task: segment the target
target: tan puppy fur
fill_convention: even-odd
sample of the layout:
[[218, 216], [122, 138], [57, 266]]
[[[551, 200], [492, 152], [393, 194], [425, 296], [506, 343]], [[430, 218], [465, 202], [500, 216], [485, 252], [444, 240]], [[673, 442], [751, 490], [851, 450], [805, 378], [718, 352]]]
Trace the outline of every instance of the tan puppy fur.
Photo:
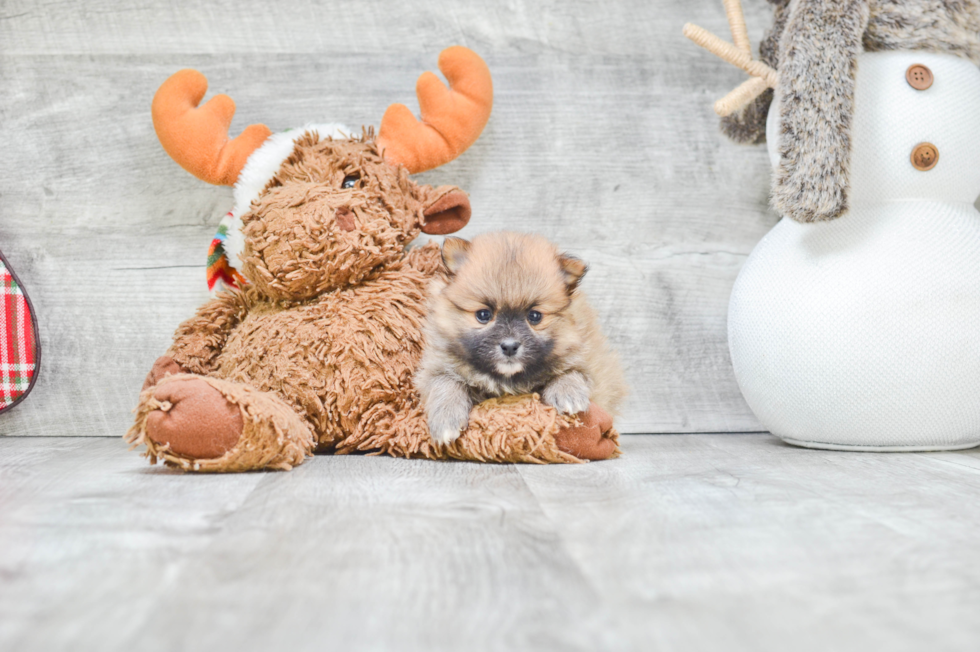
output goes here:
[[579, 259], [559, 252], [553, 244], [538, 235], [503, 232], [480, 235], [471, 242], [457, 238], [446, 238], [442, 255], [449, 277], [432, 281], [425, 337], [425, 351], [415, 380], [424, 404], [430, 434], [439, 444], [452, 442], [466, 429], [472, 405], [490, 398], [536, 392], [562, 414], [576, 414], [587, 410], [591, 400], [614, 415], [628, 391], [618, 359], [600, 330], [597, 317], [578, 287], [588, 267]]

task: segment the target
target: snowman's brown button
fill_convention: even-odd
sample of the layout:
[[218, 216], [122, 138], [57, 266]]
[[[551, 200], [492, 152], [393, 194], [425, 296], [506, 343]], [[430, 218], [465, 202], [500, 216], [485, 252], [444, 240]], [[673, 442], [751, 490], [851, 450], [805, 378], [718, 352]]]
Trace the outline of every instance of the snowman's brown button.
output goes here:
[[932, 86], [934, 79], [933, 74], [929, 68], [921, 64], [913, 64], [906, 70], [906, 79], [910, 86], [917, 90], [924, 91]]
[[939, 157], [938, 149], [932, 143], [920, 143], [913, 148], [910, 159], [914, 167], [921, 171], [927, 171], [932, 169], [937, 164]]

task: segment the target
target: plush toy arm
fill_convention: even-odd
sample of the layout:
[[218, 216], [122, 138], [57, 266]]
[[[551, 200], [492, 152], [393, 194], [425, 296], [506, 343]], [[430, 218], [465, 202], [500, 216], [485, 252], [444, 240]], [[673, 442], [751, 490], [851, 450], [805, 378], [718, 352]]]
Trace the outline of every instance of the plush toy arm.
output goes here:
[[593, 403], [588, 413], [577, 416], [561, 415], [553, 408], [542, 403], [537, 395], [511, 396], [487, 400], [475, 406], [471, 411], [468, 428], [451, 444], [439, 445], [430, 437], [421, 405], [414, 392], [405, 394], [401, 403], [377, 403], [368, 410], [352, 433], [336, 445], [335, 453], [347, 453], [357, 451], [381, 452], [398, 457], [420, 457], [432, 459], [454, 459], [484, 462], [569, 463], [610, 458], [619, 456], [618, 433], [612, 426], [612, 419]]
[[779, 99], [780, 125], [778, 148], [780, 163], [773, 178], [772, 203], [776, 212], [801, 222], [811, 222], [833, 219], [846, 212], [848, 205], [848, 174], [850, 159], [850, 124], [852, 119], [856, 56], [862, 49], [862, 38], [869, 21], [869, 0], [798, 0], [791, 5], [779, 51], [779, 76], [776, 94]]
[[183, 371], [205, 375], [211, 371], [214, 361], [223, 349], [228, 336], [248, 312], [248, 303], [243, 292], [222, 292], [199, 308], [196, 315], [182, 323], [175, 333], [173, 343], [166, 353]]

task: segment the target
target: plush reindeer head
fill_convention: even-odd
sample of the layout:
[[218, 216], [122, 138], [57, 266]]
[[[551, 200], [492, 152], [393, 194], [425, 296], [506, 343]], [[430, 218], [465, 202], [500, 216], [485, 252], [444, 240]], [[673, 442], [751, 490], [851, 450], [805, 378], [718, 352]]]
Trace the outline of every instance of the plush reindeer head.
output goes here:
[[[240, 252], [242, 276], [271, 298], [301, 300], [369, 278], [403, 256], [406, 245], [422, 232], [441, 235], [455, 232], [467, 224], [471, 213], [467, 195], [457, 188], [421, 186], [410, 179], [409, 174], [428, 170], [453, 160], [475, 142], [489, 118], [492, 102], [492, 81], [485, 63], [469, 49], [457, 46], [443, 50], [438, 63], [450, 84], [448, 89], [429, 71], [420, 76], [416, 87], [422, 115], [421, 124], [403, 104], [391, 105], [384, 115], [377, 139], [372, 128], [355, 138], [338, 125], [317, 125], [273, 135], [265, 125], [252, 125], [230, 141], [227, 133], [235, 108], [231, 99], [221, 94], [199, 107], [208, 86], [203, 74], [185, 69], [170, 77], [159, 89], [153, 101], [153, 118], [160, 142], [171, 157], [195, 176], [210, 183], [235, 186], [234, 225], [240, 224], [241, 245], [229, 247]], [[232, 243], [238, 235], [229, 232]]]

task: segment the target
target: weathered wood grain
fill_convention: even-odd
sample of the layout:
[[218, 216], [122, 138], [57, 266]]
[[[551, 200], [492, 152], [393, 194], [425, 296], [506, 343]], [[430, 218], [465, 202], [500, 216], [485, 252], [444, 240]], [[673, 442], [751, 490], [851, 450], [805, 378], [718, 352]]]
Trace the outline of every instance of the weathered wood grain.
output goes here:
[[598, 599], [513, 466], [437, 463], [362, 457], [319, 457], [290, 473], [225, 476], [189, 476], [149, 467], [115, 440], [96, 438], [43, 441], [32, 438], [6, 438], [0, 447], [0, 476], [5, 487], [0, 502], [0, 648], [23, 650], [80, 649], [343, 649], [458, 650], [483, 641], [491, 649], [609, 649], [617, 635], [597, 606]]
[[971, 650], [980, 644], [980, 624], [971, 616], [980, 605], [980, 572], [976, 568], [975, 538], [980, 534], [980, 516], [972, 504], [980, 494], [980, 453], [874, 454], [823, 452], [792, 447], [768, 435], [627, 438], [627, 454], [616, 463], [554, 470], [521, 467], [519, 471], [605, 603], [612, 605], [629, 649], [714, 650], [723, 648], [753, 650]]
[[[509, 0], [502, 2], [408, 0], [396, 3], [379, 0], [363, 0], [352, 6], [349, 2], [305, 0], [276, 5], [258, 0], [159, 1], [89, 0], [57, 4], [57, 9], [29, 0], [5, 0], [0, 18], [0, 52], [7, 54], [266, 54], [289, 53], [311, 54], [390, 53], [428, 54], [446, 42], [458, 42], [484, 51], [500, 49], [523, 53], [553, 50], [590, 54], [665, 55], [682, 41], [678, 27], [691, 20], [728, 39], [728, 30], [721, 0], [705, 0], [695, 3], [630, 0], [600, 4], [586, 0]], [[755, 44], [772, 19], [764, 0], [743, 0], [750, 36]]]
[[341, 650], [723, 650], [754, 652], [793, 650], [976, 650], [980, 627], [973, 615], [980, 606], [980, 515], [980, 453], [900, 454], [840, 453], [795, 449], [764, 435], [681, 435], [625, 438], [622, 459], [579, 466], [521, 467], [354, 457], [320, 456], [289, 473], [186, 475], [147, 465], [115, 438], [0, 438], [0, 650], [336, 649]]
[[[44, 351], [43, 369], [34, 395], [0, 420], [0, 435], [119, 435], [126, 429], [144, 373], [166, 346], [174, 327], [202, 301], [205, 252], [219, 219], [230, 206], [230, 191], [197, 182], [166, 157], [153, 135], [148, 106], [155, 88], [172, 72], [188, 65], [206, 71], [213, 91], [230, 93], [239, 105], [233, 131], [260, 120], [279, 130], [322, 119], [375, 125], [390, 102], [413, 102], [414, 79], [432, 66], [441, 46], [465, 43], [485, 56], [495, 76], [496, 105], [484, 137], [460, 160], [420, 177], [428, 183], [454, 183], [470, 192], [476, 214], [462, 236], [493, 229], [538, 230], [592, 263], [585, 285], [624, 360], [634, 391], [619, 425], [624, 432], [746, 431], [760, 429], [735, 386], [726, 347], [727, 296], [743, 260], [776, 218], [766, 211], [767, 163], [763, 149], [731, 145], [719, 135], [711, 101], [738, 83], [743, 74], [715, 60], [680, 36], [682, 22], [692, 19], [723, 35], [727, 27], [720, 3], [628, 2], [615, 3], [443, 2], [294, 3], [290, 9], [259, 2], [100, 2], [47, 6], [8, 0], [0, 12], [0, 128], [0, 244], [29, 290], [37, 308]], [[754, 41], [769, 22], [764, 1], [745, 2]]]

